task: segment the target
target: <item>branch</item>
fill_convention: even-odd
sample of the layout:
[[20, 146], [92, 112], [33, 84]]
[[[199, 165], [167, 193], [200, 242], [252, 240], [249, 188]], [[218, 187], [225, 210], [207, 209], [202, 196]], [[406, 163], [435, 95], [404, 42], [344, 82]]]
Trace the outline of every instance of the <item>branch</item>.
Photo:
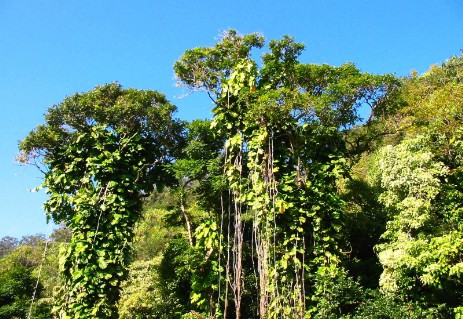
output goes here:
[[[133, 138], [135, 138], [135, 136], [136, 136], [141, 132], [136, 131], [138, 132], [136, 132], [128, 139], [127, 143], [123, 144], [122, 143], [119, 149], [121, 151], [126, 147]], [[124, 137], [122, 138], [125, 138], [125, 134]]]
[[39, 149], [35, 148], [28, 152], [24, 151], [20, 151], [20, 153], [15, 159], [16, 162], [22, 165], [32, 165], [36, 167], [41, 173], [45, 175], [46, 171], [40, 167], [42, 166], [46, 167], [46, 165], [37, 161], [38, 158], [44, 157], [44, 154], [41, 154]]
[[146, 168], [152, 166], [153, 166], [161, 162], [163, 160], [158, 160], [152, 163], [144, 164], [143, 164], [141, 168], [139, 169], [137, 173], [137, 177], [134, 182], [135, 183], [137, 183], [139, 180], [141, 176], [141, 171], [142, 171]]
[[[217, 104], [217, 102], [212, 96], [208, 90], [207, 93], [207, 94], [211, 100], [212, 100], [214, 104]], [[218, 94], [214, 92], [217, 96]]]
[[211, 256], [213, 252], [213, 249], [212, 246], [206, 254], [205, 257], [205, 261], [207, 261]]

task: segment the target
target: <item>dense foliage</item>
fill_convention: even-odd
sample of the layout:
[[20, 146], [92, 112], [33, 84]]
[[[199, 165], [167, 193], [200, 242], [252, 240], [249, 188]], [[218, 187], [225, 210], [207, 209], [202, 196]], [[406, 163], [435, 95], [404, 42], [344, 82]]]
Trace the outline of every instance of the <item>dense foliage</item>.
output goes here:
[[75, 94], [49, 110], [45, 124], [35, 129], [20, 144], [21, 160], [37, 164], [45, 173], [44, 186], [50, 196], [45, 206], [50, 218], [66, 227], [57, 229], [49, 239], [33, 235], [19, 240], [7, 236], [0, 240], [0, 318], [310, 318], [463, 318], [463, 169], [463, 56], [453, 58], [421, 75], [414, 73], [404, 78], [363, 73], [350, 63], [339, 66], [305, 64], [298, 60], [305, 47], [290, 37], [271, 41], [260, 62], [253, 59], [256, 50], [265, 50], [265, 39], [259, 34], [240, 35], [231, 29], [213, 46], [190, 49], [173, 65], [179, 84], [193, 91], [204, 91], [214, 103], [212, 120], [196, 120], [186, 124], [172, 119], [175, 108], [159, 92], [124, 89], [118, 84], [103, 85], [87, 93]]
[[162, 94], [152, 91], [123, 90], [117, 83], [94, 88], [91, 92], [71, 96], [48, 110], [46, 123], [33, 131], [19, 145], [26, 158], [42, 155], [46, 170], [43, 186], [50, 196], [44, 206], [50, 218], [57, 222], [63, 223], [71, 230], [72, 236], [69, 244], [62, 252], [60, 265], [65, 282], [62, 291], [62, 300], [56, 309], [65, 318], [117, 318], [116, 304], [119, 298], [120, 284], [125, 279], [131, 258], [131, 245], [134, 227], [140, 216], [142, 208], [142, 197], [152, 191], [153, 185], [162, 183], [166, 177], [161, 174], [163, 164], [172, 160], [171, 147], [179, 134], [176, 123], [170, 118], [175, 107], [168, 103]]

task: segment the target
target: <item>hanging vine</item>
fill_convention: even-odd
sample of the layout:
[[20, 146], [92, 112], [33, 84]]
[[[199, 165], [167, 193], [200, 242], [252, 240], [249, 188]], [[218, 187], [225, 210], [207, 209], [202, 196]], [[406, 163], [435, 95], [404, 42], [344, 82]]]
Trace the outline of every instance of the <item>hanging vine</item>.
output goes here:
[[[338, 235], [341, 225], [342, 202], [338, 193], [337, 182], [345, 173], [345, 158], [348, 152], [344, 135], [358, 120], [357, 109], [362, 104], [371, 106], [373, 111], [384, 106], [383, 99], [394, 86], [394, 79], [362, 73], [351, 64], [336, 67], [302, 64], [297, 60], [305, 46], [288, 37], [269, 43], [270, 52], [263, 55], [260, 68], [250, 57], [252, 47], [263, 47], [262, 38], [255, 34], [241, 36], [231, 29], [215, 47], [190, 49], [175, 65], [176, 74], [183, 83], [193, 90], [204, 89], [214, 101], [212, 128], [220, 131], [228, 137], [225, 147], [224, 173], [230, 190], [228, 216], [229, 225], [223, 224], [222, 232], [228, 242], [225, 272], [225, 317], [228, 309], [228, 287], [233, 291], [234, 311], [236, 318], [240, 318], [242, 293], [245, 289], [243, 277], [243, 246], [253, 245], [251, 260], [257, 274], [257, 311], [260, 318], [306, 318], [316, 311], [318, 301], [325, 292], [324, 283], [337, 275], [341, 252]], [[251, 238], [246, 238], [248, 228], [252, 230]], [[243, 243], [244, 238], [251, 242]]]

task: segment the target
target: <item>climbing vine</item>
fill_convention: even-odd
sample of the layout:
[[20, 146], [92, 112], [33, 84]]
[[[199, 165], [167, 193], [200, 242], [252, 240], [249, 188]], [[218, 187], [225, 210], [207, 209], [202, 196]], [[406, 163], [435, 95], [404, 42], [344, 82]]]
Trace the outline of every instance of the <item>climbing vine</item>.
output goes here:
[[[247, 220], [252, 222], [252, 237], [255, 247], [255, 255], [259, 279], [259, 313], [262, 318], [277, 318], [282, 314], [296, 318], [303, 318], [306, 309], [305, 290], [305, 272], [311, 272], [338, 262], [338, 250], [336, 234], [340, 227], [339, 214], [341, 201], [337, 198], [335, 183], [342, 173], [342, 160], [336, 157], [337, 153], [324, 154], [332, 159], [323, 165], [315, 160], [318, 154], [303, 151], [312, 138], [316, 142], [316, 132], [311, 132], [309, 124], [300, 125], [291, 115], [291, 108], [284, 109], [277, 101], [285, 100], [284, 106], [291, 105], [293, 99], [303, 99], [303, 97], [291, 95], [285, 89], [256, 94], [257, 69], [252, 61], [243, 59], [237, 65], [223, 89], [223, 96], [219, 99], [214, 124], [228, 131], [229, 138], [225, 144], [227, 154], [224, 171], [231, 189], [234, 226], [233, 243], [233, 294], [236, 315], [239, 319], [240, 292], [243, 287], [241, 269], [243, 225]], [[269, 113], [256, 112], [256, 108], [265, 108]], [[278, 112], [278, 121], [272, 115]], [[275, 145], [290, 145], [290, 148]], [[234, 122], [228, 122], [227, 118], [232, 118]]]
[[162, 165], [172, 159], [171, 146], [176, 137], [180, 137], [181, 127], [170, 119], [174, 109], [161, 94], [153, 91], [124, 90], [117, 83], [98, 87], [90, 92], [69, 97], [63, 102], [51, 108], [46, 116], [47, 123], [34, 130], [20, 144], [25, 159], [34, 159], [40, 155], [46, 168], [43, 185], [49, 197], [44, 206], [49, 218], [58, 223], [63, 223], [71, 230], [72, 236], [69, 244], [62, 249], [60, 263], [64, 283], [60, 300], [54, 310], [63, 318], [118, 318], [116, 305], [119, 298], [121, 282], [125, 279], [131, 258], [131, 245], [134, 227], [140, 216], [142, 205], [142, 197], [150, 192], [154, 184], [163, 184], [166, 174], [161, 175]]
[[[362, 73], [351, 64], [336, 67], [302, 64], [297, 60], [305, 46], [288, 37], [269, 43], [270, 52], [263, 54], [261, 67], [251, 59], [251, 49], [263, 47], [263, 38], [257, 34], [241, 36], [231, 29], [215, 47], [188, 50], [175, 65], [177, 76], [189, 89], [206, 91], [214, 102], [212, 128], [224, 134], [227, 138], [224, 149], [224, 174], [229, 190], [222, 201], [228, 205], [222, 211], [223, 226], [225, 257], [224, 316], [229, 313], [240, 319], [243, 291], [249, 291], [251, 284], [244, 281], [244, 259], [250, 260], [256, 273], [257, 299], [257, 312], [260, 318], [302, 318], [316, 311], [318, 301], [325, 290], [322, 285], [337, 276], [336, 269], [341, 257], [341, 247], [338, 234], [341, 227], [341, 214], [343, 203], [339, 196], [337, 182], [345, 173], [347, 150], [345, 135], [358, 120], [357, 109], [361, 104], [372, 106], [372, 120], [379, 108], [384, 107], [384, 100], [395, 85], [394, 78], [386, 76], [382, 77]], [[229, 287], [234, 305], [233, 311], [228, 307]], [[251, 257], [245, 257], [245, 249], [251, 249]]]

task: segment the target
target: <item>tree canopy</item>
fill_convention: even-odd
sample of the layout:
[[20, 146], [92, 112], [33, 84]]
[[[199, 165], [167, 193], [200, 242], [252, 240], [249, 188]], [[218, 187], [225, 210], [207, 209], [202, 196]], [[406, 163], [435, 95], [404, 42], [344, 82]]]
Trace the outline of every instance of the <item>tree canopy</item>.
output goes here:
[[[463, 318], [462, 280], [462, 226], [463, 56], [455, 57], [421, 75], [414, 73], [405, 78], [361, 72], [352, 62], [337, 66], [303, 63], [300, 58], [305, 47], [289, 36], [267, 42], [261, 34], [242, 35], [231, 29], [213, 46], [189, 49], [173, 64], [178, 83], [192, 91], [205, 92], [213, 102], [212, 120], [177, 121], [172, 117], [176, 109], [160, 92], [122, 88], [118, 83], [101, 85], [86, 93], [76, 93], [48, 110], [45, 121], [20, 142], [20, 160], [37, 165], [44, 173], [43, 185], [50, 198], [44, 203], [49, 219], [65, 225], [48, 240], [37, 235], [19, 240], [7, 237], [1, 239], [0, 272], [0, 315], [23, 316], [30, 303], [19, 286], [30, 287], [36, 277], [39, 305], [33, 312], [61, 318], [370, 318]], [[44, 242], [50, 249], [42, 276], [38, 261]], [[57, 279], [59, 245], [59, 254], [61, 279]], [[18, 275], [24, 280], [11, 284]]]

